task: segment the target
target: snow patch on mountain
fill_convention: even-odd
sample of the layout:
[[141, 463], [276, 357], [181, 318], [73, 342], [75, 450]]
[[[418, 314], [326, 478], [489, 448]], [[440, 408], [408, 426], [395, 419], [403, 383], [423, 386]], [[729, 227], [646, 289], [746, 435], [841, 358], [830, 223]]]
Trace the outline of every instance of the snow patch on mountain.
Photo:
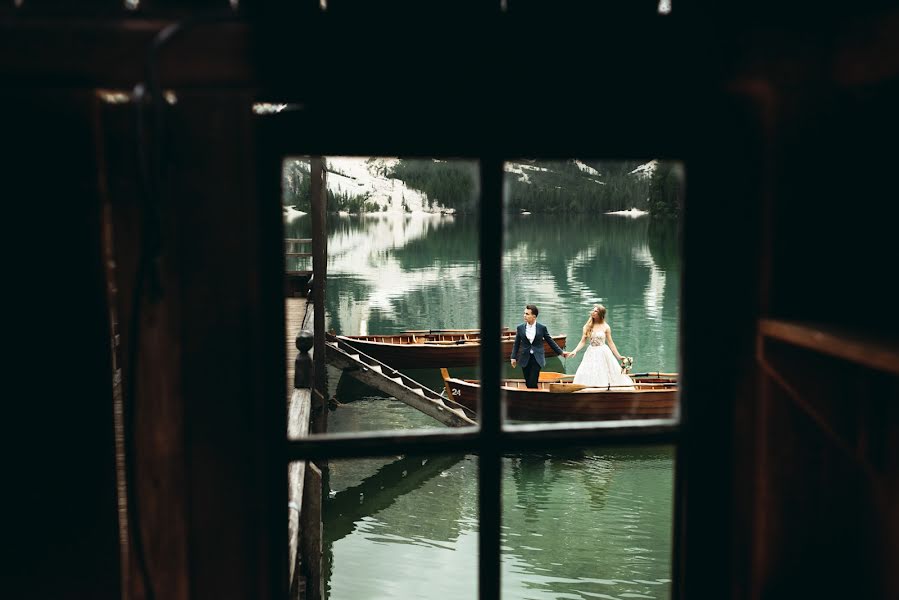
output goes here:
[[525, 171], [542, 172], [549, 172], [549, 169], [526, 163], [506, 162], [504, 165], [505, 172], [516, 174], [519, 176], [518, 181], [525, 183], [532, 183], [528, 175]]
[[579, 160], [575, 160], [574, 162], [579, 169], [591, 175], [599, 176], [601, 174], [597, 170], [591, 167], [583, 162]]
[[654, 159], [646, 163], [642, 164], [636, 168], [631, 171], [630, 170], [630, 174], [635, 175], [639, 178], [643, 179], [650, 178], [654, 172], [658, 165], [658, 161]]
[[[327, 157], [326, 162], [328, 171], [327, 176], [327, 187], [331, 192], [353, 196], [363, 196], [368, 194], [368, 202], [373, 202], [382, 210], [385, 205], [388, 212], [440, 212], [441, 207], [435, 203], [432, 209], [427, 207], [427, 196], [423, 192], [406, 186], [405, 182], [387, 177], [387, 173], [400, 161], [396, 158], [338, 157]], [[408, 211], [403, 206], [404, 202]]]

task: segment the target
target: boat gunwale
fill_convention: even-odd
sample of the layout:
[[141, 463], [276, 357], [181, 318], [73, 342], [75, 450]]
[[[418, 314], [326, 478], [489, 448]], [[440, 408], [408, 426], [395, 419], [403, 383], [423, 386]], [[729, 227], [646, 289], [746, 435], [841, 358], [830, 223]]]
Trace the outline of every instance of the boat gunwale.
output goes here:
[[[463, 346], [480, 345], [480, 340], [435, 340], [427, 342], [382, 342], [364, 338], [371, 337], [395, 337], [391, 335], [383, 336], [348, 336], [338, 335], [337, 337], [346, 341], [351, 344], [355, 342], [393, 347], [419, 346], [422, 347], [448, 346]], [[447, 344], [435, 343], [444, 341], [451, 342]], [[395, 336], [400, 338], [400, 333]]]
[[[501, 385], [499, 390], [523, 393], [546, 393], [560, 395], [608, 393], [622, 393], [631, 394], [638, 393], [642, 394], [651, 393], [668, 393], [679, 390], [677, 382], [669, 384], [649, 384], [659, 386], [659, 387], [632, 389], [615, 388], [593, 387], [584, 388], [579, 390], [565, 391], [551, 390], [547, 387], [535, 388], [528, 388], [514, 387], [506, 385]], [[451, 377], [444, 380], [447, 382], [453, 381], [454, 382], [464, 384], [472, 388], [481, 388], [480, 384], [478, 380], [468, 380]], [[542, 383], [550, 384], [555, 382], [539, 382]], [[525, 382], [523, 379], [515, 381]]]
[[[425, 342], [421, 342], [409, 341], [410, 342], [398, 341], [383, 342], [369, 338], [393, 338], [420, 337], [404, 333], [397, 334], [353, 336], [339, 334], [335, 336], [349, 343], [355, 342], [395, 347], [400, 346], [419, 346], [423, 347], [430, 346], [465, 346], [480, 345], [480, 337], [473, 339], [443, 340], [429, 340]], [[514, 336], [509, 336], [505, 334], [501, 334], [501, 343], [507, 343], [514, 340]], [[567, 343], [567, 336], [561, 335], [552, 339], [557, 340], [561, 340], [564, 342], [559, 346], [564, 347], [564, 343]]]

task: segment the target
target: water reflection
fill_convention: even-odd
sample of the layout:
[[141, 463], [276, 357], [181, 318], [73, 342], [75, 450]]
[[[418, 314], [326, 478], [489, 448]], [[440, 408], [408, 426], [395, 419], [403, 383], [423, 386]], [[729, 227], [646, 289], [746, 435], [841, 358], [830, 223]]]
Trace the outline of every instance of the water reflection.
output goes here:
[[473, 457], [439, 456], [426, 459], [406, 457], [386, 464], [373, 459], [334, 462], [331, 475], [332, 499], [325, 503], [323, 537], [325, 556], [325, 568], [329, 598], [431, 598], [435, 597], [475, 598], [477, 577], [477, 534], [476, 461]]
[[[332, 543], [352, 533], [365, 517], [375, 514], [389, 507], [402, 496], [418, 489], [425, 483], [458, 463], [463, 457], [402, 457], [382, 467], [359, 483], [336, 492], [327, 499], [323, 509], [329, 515], [325, 521], [325, 537]], [[419, 534], [433, 540], [452, 540], [458, 537], [458, 529], [429, 527], [442, 522], [435, 520], [421, 520]], [[444, 523], [459, 521], [460, 514], [456, 510], [454, 514], [444, 515], [452, 518]], [[408, 540], [400, 536], [395, 540], [403, 544]]]
[[[667, 598], [670, 594], [670, 565], [673, 449], [664, 447], [584, 450], [550, 454], [525, 453], [503, 458], [502, 545], [503, 595], [507, 598]], [[330, 598], [476, 598], [477, 564], [477, 504], [476, 457], [448, 457], [352, 460], [332, 462], [331, 485], [333, 497], [325, 503], [324, 539]], [[423, 572], [430, 585], [421, 586]]]

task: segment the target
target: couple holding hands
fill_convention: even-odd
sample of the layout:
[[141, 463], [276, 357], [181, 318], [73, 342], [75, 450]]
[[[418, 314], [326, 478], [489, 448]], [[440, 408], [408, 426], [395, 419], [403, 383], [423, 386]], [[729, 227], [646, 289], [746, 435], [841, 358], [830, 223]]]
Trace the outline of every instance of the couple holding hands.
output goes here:
[[583, 346], [588, 345], [584, 357], [574, 377], [574, 383], [586, 385], [591, 387], [632, 386], [634, 382], [625, 374], [621, 363], [624, 361], [612, 339], [610, 327], [605, 321], [606, 309], [603, 305], [595, 305], [582, 331], [582, 335], [578, 344], [572, 352], [566, 352], [561, 349], [549, 334], [545, 325], [537, 322], [538, 309], [535, 305], [527, 304], [524, 313], [524, 322], [517, 327], [511, 358], [511, 364], [514, 369], [521, 364], [527, 388], [538, 388], [539, 372], [545, 364], [544, 340], [556, 354], [566, 358], [575, 356]]

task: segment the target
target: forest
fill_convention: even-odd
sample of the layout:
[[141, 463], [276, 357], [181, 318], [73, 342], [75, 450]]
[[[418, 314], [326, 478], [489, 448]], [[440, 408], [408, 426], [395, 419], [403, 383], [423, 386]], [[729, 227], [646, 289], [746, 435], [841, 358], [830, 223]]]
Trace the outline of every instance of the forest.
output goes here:
[[[559, 212], [575, 213], [604, 212], [633, 209], [647, 210], [654, 218], [675, 219], [680, 215], [684, 189], [684, 171], [682, 162], [655, 160], [651, 170], [636, 171], [647, 160], [593, 161], [560, 161], [521, 161], [509, 164], [506, 174], [506, 192], [507, 210], [536, 213]], [[450, 209], [459, 213], [473, 213], [476, 209], [477, 168], [468, 161], [442, 161], [423, 159], [403, 159], [391, 167], [378, 171], [378, 176], [401, 180], [407, 187], [423, 192], [427, 209]], [[309, 212], [310, 181], [308, 160], [287, 160], [282, 173], [282, 203], [304, 212]], [[328, 211], [346, 211], [354, 214], [387, 210], [387, 206], [372, 200], [370, 194], [352, 195], [328, 191]]]

